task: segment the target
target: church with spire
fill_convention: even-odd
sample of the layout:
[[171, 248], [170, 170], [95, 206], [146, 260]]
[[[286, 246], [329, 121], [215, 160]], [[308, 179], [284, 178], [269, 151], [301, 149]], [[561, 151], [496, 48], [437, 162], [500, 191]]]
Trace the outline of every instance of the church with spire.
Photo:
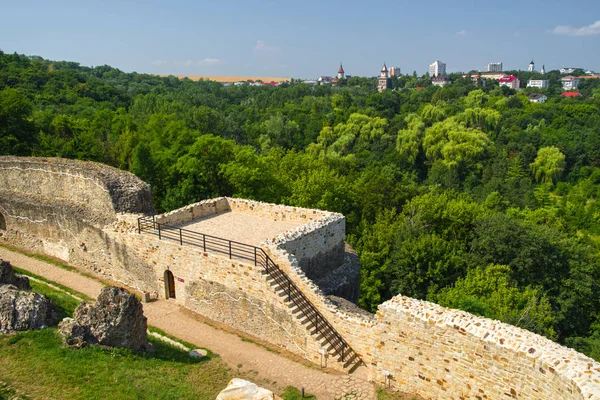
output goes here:
[[340, 65], [337, 76], [338, 79], [344, 79], [345, 77], [345, 73], [341, 62]]
[[388, 74], [388, 70], [386, 64], [385, 62], [380, 72], [380, 76], [378, 77], [377, 84], [377, 88], [379, 92], [383, 92], [383, 90], [390, 88], [391, 88], [391, 80]]

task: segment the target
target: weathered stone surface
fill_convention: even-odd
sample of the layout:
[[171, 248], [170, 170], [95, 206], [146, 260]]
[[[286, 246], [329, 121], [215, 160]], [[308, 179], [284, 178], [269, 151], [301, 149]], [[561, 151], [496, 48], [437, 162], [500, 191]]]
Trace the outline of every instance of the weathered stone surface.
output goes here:
[[57, 316], [53, 310], [51, 302], [43, 295], [31, 292], [19, 290], [13, 285], [0, 285], [0, 333], [11, 333], [17, 331], [23, 331], [44, 328], [53, 325], [57, 322]]
[[101, 292], [95, 303], [87, 302], [81, 303], [76, 309], [72, 319], [65, 319], [60, 325], [60, 333], [65, 343], [70, 346], [80, 347], [86, 344], [98, 344], [111, 347], [122, 347], [140, 351], [148, 349], [147, 332], [147, 319], [143, 314], [143, 306], [136, 297], [124, 289], [115, 287], [106, 287]]
[[262, 388], [251, 382], [243, 379], [234, 378], [229, 383], [227, 387], [217, 395], [217, 400], [267, 400], [280, 399], [280, 397], [275, 395], [274, 393], [269, 390]]
[[0, 285], [6, 284], [10, 285], [14, 285], [17, 289], [24, 290], [31, 290], [31, 286], [27, 277], [15, 274], [11, 264], [8, 262], [0, 259]]
[[64, 318], [59, 324], [59, 333], [62, 338], [67, 346], [72, 347], [79, 348], [84, 346], [88, 344], [88, 340], [92, 339], [88, 329], [82, 325], [72, 318]]

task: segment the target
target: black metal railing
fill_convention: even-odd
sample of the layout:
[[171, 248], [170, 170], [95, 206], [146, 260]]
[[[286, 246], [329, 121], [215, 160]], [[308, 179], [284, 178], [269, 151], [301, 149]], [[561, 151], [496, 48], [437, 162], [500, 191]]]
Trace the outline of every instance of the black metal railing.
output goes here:
[[288, 276], [269, 256], [262, 248], [185, 229], [157, 222], [156, 217], [138, 217], [138, 233], [147, 233], [155, 235], [161, 240], [168, 240], [176, 242], [182, 245], [188, 245], [200, 248], [205, 252], [211, 252], [226, 255], [231, 259], [235, 259], [252, 263], [256, 266], [261, 266], [269, 277], [273, 279], [288, 299], [304, 316], [312, 325], [316, 333], [324, 338], [336, 354], [340, 356], [342, 362], [350, 361], [357, 358], [360, 363], [358, 356], [329, 322], [317, 309], [306, 296]]

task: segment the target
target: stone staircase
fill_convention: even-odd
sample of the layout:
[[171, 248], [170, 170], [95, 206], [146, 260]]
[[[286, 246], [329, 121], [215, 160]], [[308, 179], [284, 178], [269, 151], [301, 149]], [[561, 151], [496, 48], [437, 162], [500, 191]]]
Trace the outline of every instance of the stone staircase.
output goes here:
[[281, 297], [283, 302], [290, 308], [292, 314], [296, 316], [309, 332], [314, 339], [324, 348], [329, 356], [334, 358], [335, 362], [342, 366], [346, 372], [351, 373], [363, 364], [360, 356], [356, 353], [323, 316], [312, 304], [300, 290], [278, 266], [275, 270], [273, 267], [265, 270], [266, 278], [277, 294]]

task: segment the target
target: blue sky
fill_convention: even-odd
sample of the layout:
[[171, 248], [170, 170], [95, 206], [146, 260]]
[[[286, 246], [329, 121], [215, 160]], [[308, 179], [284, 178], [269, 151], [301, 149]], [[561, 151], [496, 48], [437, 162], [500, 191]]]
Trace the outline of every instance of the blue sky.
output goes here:
[[168, 1], [64, 0], [59, 2], [26, 0], [0, 0], [0, 50], [38, 56], [49, 59], [76, 61], [84, 65], [110, 65], [128, 72], [161, 73], [196, 75], [251, 75], [306, 78], [335, 74], [341, 60], [349, 75], [376, 76], [384, 60], [390, 66], [400, 66], [403, 73], [425, 73], [429, 64], [437, 59], [446, 63], [450, 72], [486, 68], [488, 62], [503, 61], [505, 69], [525, 69], [533, 58], [538, 69], [544, 64], [547, 70], [571, 65], [600, 71], [600, 0], [579, 0], [575, 3], [553, 0], [403, 1], [376, 1], [282, 0], [277, 1], [231, 0], [227, 1], [173, 0]]

